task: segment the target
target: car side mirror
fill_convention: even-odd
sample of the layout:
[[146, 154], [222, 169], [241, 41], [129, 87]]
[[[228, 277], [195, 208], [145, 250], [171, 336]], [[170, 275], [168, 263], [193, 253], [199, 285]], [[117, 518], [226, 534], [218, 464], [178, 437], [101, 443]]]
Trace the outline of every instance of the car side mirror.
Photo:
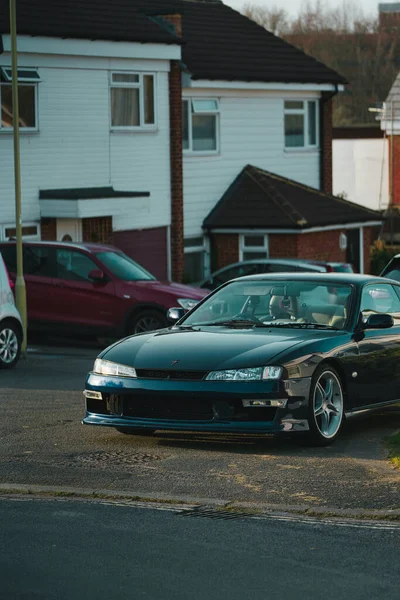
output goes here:
[[393, 327], [394, 323], [393, 317], [388, 314], [370, 314], [363, 325], [364, 329], [385, 329]]
[[175, 323], [176, 322], [184, 316], [186, 312], [184, 308], [178, 307], [174, 307], [169, 309], [167, 313], [167, 317], [168, 321]]
[[102, 271], [99, 269], [92, 269], [88, 274], [88, 278], [93, 281], [95, 282], [99, 282], [104, 281], [105, 276], [104, 275], [103, 271]]

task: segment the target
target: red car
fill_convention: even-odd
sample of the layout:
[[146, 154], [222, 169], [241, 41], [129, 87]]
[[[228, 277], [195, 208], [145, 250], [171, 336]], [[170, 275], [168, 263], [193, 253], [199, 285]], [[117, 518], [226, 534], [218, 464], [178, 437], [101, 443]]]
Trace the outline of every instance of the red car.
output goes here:
[[[53, 242], [23, 242], [24, 275], [27, 293], [28, 325], [30, 329], [55, 330], [59, 331], [121, 336], [165, 327], [168, 323], [166, 316], [168, 308], [179, 306], [188, 310], [197, 304], [209, 292], [181, 284], [159, 281], [142, 267], [115, 247], [100, 244]], [[0, 250], [12, 280], [16, 275], [16, 242], [0, 242]]]

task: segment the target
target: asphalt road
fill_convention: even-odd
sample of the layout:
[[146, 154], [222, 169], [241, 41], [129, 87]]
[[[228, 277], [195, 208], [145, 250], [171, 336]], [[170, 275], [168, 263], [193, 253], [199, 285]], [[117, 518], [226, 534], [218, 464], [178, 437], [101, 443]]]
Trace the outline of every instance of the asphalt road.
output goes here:
[[16, 500], [0, 500], [0, 600], [120, 600], [146, 598], [150, 600], [216, 600], [221, 598], [263, 600], [295, 600], [306, 598], [329, 600], [352, 600], [399, 599], [399, 567], [400, 527], [395, 525], [331, 524], [244, 518], [231, 519], [217, 518], [218, 513], [202, 517], [187, 513], [171, 512], [95, 503], [22, 499]]
[[12, 371], [0, 371], [0, 484], [65, 486], [116, 492], [122, 491], [148, 498], [171, 497], [181, 499], [217, 500], [261, 504], [280, 509], [316, 507], [320, 509], [388, 510], [400, 508], [400, 473], [388, 463], [382, 438], [400, 428], [400, 411], [377, 414], [348, 423], [340, 439], [331, 447], [320, 449], [301, 448], [294, 442], [277, 440], [260, 436], [243, 436], [170, 432], [158, 432], [152, 437], [127, 436], [110, 429], [81, 425], [84, 409], [82, 393], [86, 372], [90, 369], [97, 354], [97, 349], [54, 348], [44, 354], [33, 352]]

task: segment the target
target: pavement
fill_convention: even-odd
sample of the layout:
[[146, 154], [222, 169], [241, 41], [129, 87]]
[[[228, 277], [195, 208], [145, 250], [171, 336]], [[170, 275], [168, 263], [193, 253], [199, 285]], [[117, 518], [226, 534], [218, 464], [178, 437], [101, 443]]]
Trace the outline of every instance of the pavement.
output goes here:
[[0, 371], [0, 493], [9, 494], [15, 491], [58, 495], [64, 492], [77, 495], [117, 496], [166, 502], [177, 501], [269, 511], [307, 512], [322, 515], [330, 514], [400, 518], [400, 473], [388, 460], [383, 438], [400, 429], [400, 409], [382, 411], [373, 415], [356, 417], [347, 423], [341, 436], [333, 445], [326, 448], [306, 448], [298, 446], [295, 440], [281, 440], [270, 437], [158, 431], [151, 437], [123, 435], [110, 428], [84, 426], [80, 423], [84, 413], [82, 392], [86, 375], [102, 345], [97, 343], [76, 347], [69, 345], [51, 345], [47, 344], [31, 346], [25, 360], [21, 360], [15, 371]]

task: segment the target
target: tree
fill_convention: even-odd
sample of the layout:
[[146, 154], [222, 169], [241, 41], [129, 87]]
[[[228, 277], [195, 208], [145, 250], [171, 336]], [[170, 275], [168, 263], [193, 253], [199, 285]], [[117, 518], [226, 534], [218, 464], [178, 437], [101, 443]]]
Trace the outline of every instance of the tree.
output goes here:
[[286, 10], [275, 5], [270, 8], [258, 5], [252, 2], [245, 3], [243, 10], [243, 14], [272, 33], [279, 36], [289, 31], [290, 27], [290, 21], [289, 16]]

